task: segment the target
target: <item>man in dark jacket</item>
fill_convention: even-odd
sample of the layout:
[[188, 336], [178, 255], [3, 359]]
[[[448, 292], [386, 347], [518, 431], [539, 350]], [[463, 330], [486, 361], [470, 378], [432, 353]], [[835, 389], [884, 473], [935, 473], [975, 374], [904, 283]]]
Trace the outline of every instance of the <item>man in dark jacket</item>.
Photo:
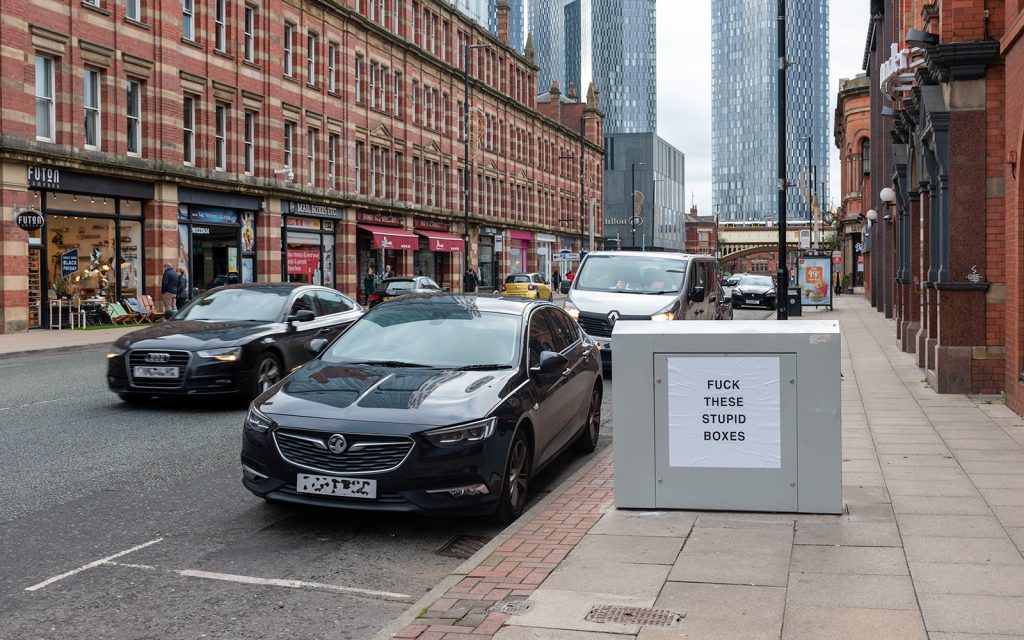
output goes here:
[[464, 292], [471, 293], [476, 292], [479, 282], [479, 280], [473, 267], [469, 265], [464, 275]]
[[179, 283], [179, 275], [172, 264], [166, 263], [162, 277], [161, 292], [165, 311], [165, 315], [168, 315], [176, 310], [176, 300]]
[[179, 267], [177, 270], [179, 277], [177, 294], [176, 295], [176, 307], [179, 308], [183, 307], [187, 302], [189, 298], [189, 293], [188, 279], [183, 268]]
[[553, 271], [551, 279], [552, 291], [556, 292], [560, 292], [560, 287], [562, 279], [560, 272], [557, 268]]
[[373, 271], [372, 267], [368, 267], [363, 279], [362, 285], [363, 295], [364, 293], [363, 304], [365, 305], [369, 305], [369, 297], [376, 291], [376, 277]]

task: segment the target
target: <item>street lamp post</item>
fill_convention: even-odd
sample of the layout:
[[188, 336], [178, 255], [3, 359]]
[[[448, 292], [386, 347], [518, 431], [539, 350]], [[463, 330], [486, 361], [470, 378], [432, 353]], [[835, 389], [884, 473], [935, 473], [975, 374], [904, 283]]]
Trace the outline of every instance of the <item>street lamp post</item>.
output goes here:
[[[472, 160], [470, 150], [471, 135], [470, 128], [471, 96], [469, 69], [469, 60], [470, 50], [490, 47], [485, 44], [477, 44], [475, 45], [466, 45], [464, 51], [464, 88], [465, 106], [463, 115], [464, 133], [464, 151], [465, 157], [464, 186], [464, 275], [469, 269], [470, 237], [470, 227], [469, 223], [471, 200], [471, 190]], [[465, 278], [463, 278], [463, 288], [465, 288]]]
[[783, 303], [776, 305], [778, 320], [788, 320], [788, 287], [787, 224], [787, 122], [786, 99], [786, 70], [789, 63], [786, 58], [786, 0], [778, 0], [777, 29], [777, 56], [778, 74], [777, 101], [778, 117], [777, 121], [778, 187], [779, 243], [777, 273], [777, 300]]
[[637, 166], [645, 166], [645, 162], [636, 162], [631, 165], [632, 183], [631, 193], [630, 212], [631, 238], [631, 250], [636, 250], [636, 244], [635, 235], [636, 229], [636, 219], [637, 217], [635, 209], [636, 196], [635, 179], [635, 170]]

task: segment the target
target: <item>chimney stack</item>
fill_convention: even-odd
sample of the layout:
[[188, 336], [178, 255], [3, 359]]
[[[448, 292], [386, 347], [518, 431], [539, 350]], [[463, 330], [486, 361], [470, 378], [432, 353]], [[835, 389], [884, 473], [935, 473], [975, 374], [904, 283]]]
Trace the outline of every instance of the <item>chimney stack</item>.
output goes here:
[[510, 8], [507, 0], [498, 0], [496, 9], [497, 15], [497, 36], [500, 41], [507, 45], [510, 43]]

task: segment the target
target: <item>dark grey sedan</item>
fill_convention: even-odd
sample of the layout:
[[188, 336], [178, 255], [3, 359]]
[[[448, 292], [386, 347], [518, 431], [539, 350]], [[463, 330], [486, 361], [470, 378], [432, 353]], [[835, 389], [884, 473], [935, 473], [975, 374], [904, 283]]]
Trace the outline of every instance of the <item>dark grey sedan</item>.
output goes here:
[[732, 308], [738, 308], [749, 306], [766, 307], [773, 310], [776, 306], [776, 292], [774, 280], [770, 276], [752, 275], [744, 275], [732, 290]]
[[442, 291], [442, 287], [431, 278], [423, 276], [413, 277], [396, 277], [384, 279], [377, 288], [375, 292], [368, 297], [367, 306], [371, 308], [394, 297], [418, 293], [434, 293]]

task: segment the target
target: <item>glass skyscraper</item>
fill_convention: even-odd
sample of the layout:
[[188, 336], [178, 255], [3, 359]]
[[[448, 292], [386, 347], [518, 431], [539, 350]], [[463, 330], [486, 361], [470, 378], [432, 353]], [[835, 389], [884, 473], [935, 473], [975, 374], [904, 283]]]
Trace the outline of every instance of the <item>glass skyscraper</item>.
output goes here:
[[[509, 20], [509, 45], [516, 50], [522, 52], [525, 47], [527, 28], [527, 21], [526, 10], [527, 0], [507, 0], [510, 9]], [[497, 0], [488, 0], [488, 18], [487, 27], [493, 33], [497, 34]]]
[[[713, 0], [712, 5], [712, 104], [713, 208], [722, 222], [778, 220], [777, 123], [777, 3], [772, 0]], [[787, 219], [809, 219], [810, 211], [807, 194], [809, 188], [817, 194], [825, 209], [829, 200], [829, 0], [805, 0], [789, 3], [787, 18], [787, 58], [791, 64], [787, 71], [787, 180], [798, 185], [789, 189], [787, 201]], [[808, 172], [808, 155], [812, 166]]]
[[490, 0], [449, 0], [450, 4], [470, 18], [486, 28], [489, 26], [489, 4]]

